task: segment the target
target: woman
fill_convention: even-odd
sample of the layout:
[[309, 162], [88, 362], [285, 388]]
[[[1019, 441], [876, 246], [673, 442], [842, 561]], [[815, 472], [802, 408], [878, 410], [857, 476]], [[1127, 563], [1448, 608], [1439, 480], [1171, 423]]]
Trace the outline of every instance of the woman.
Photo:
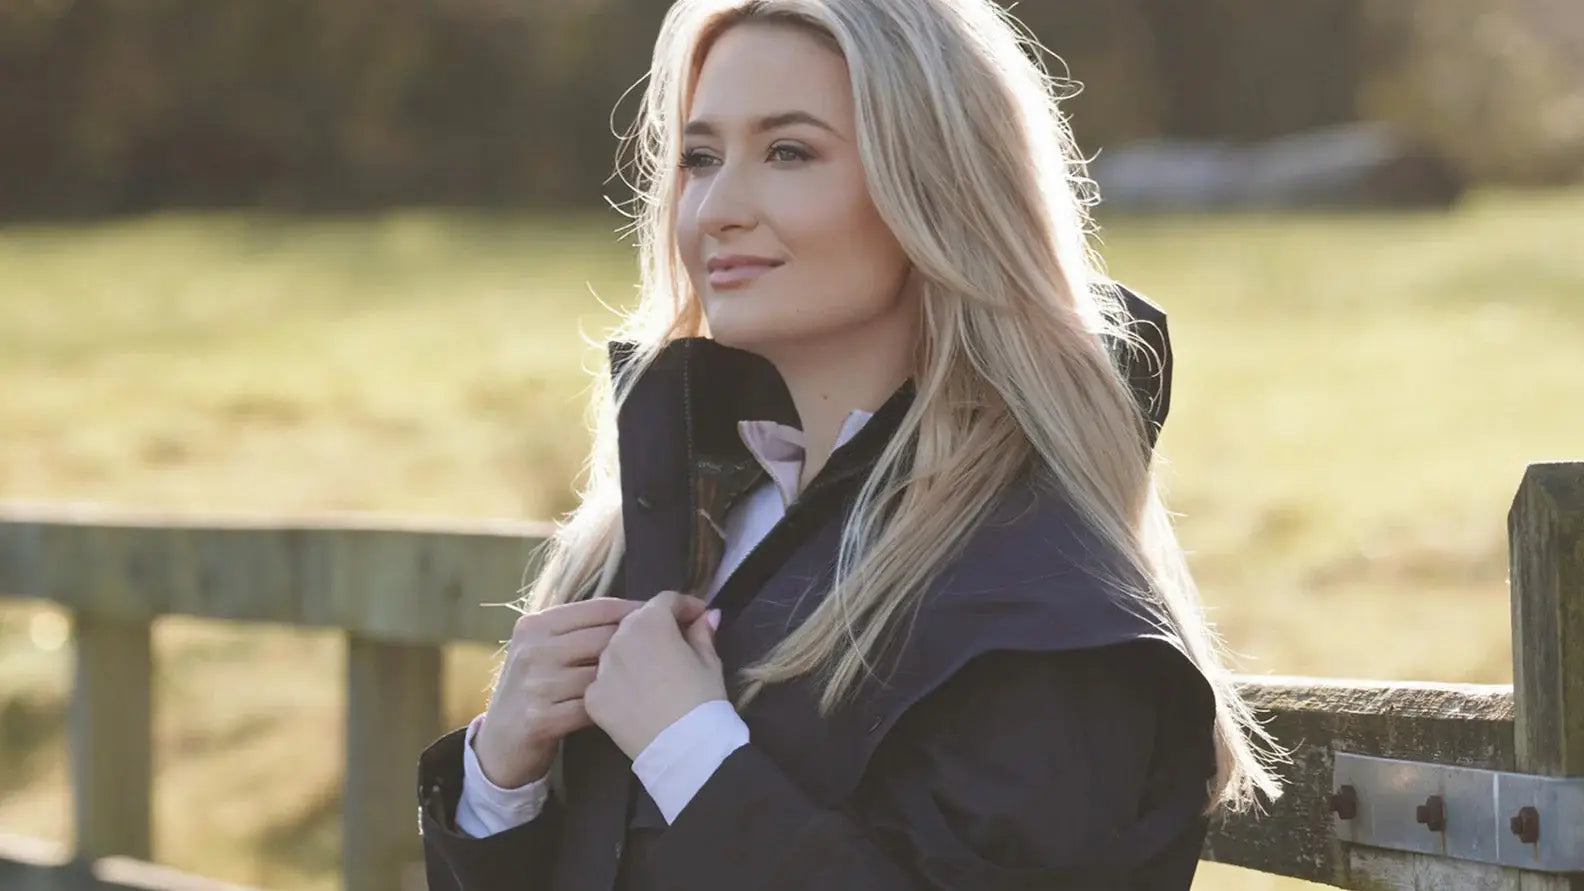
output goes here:
[[1088, 254], [1080, 172], [1051, 85], [991, 0], [681, 0], [665, 18], [637, 137], [642, 303], [611, 347], [589, 487], [558, 533], [524, 603], [485, 715], [434, 743], [420, 758], [420, 821], [431, 889], [1188, 889], [1210, 815], [1276, 793], [1264, 738], [1223, 669], [1150, 473], [1152, 446], [1170, 394], [1164, 316], [1099, 275]]

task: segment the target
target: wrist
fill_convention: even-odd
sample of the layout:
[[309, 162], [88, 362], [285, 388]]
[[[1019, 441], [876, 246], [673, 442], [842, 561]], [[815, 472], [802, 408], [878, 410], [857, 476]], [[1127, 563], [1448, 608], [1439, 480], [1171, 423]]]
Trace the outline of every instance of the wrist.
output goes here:
[[554, 745], [544, 750], [529, 746], [523, 747], [527, 756], [514, 764], [510, 763], [511, 759], [500, 758], [482, 734], [482, 717], [475, 722], [479, 725], [466, 741], [472, 750], [483, 778], [496, 787], [505, 790], [520, 789], [544, 778], [550, 771], [555, 752]]
[[695, 794], [733, 752], [750, 741], [750, 729], [727, 700], [712, 700], [696, 707], [662, 731], [634, 760], [632, 768], [668, 823], [672, 823]]

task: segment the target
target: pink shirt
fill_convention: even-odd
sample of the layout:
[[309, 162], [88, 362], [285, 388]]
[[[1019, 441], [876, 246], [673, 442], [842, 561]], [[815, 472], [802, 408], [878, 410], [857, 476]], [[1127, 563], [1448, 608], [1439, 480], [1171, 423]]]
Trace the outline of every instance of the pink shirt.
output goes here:
[[[749, 741], [749, 729], [726, 699], [702, 703], [662, 731], [634, 760], [632, 769], [670, 824], [729, 754]], [[737, 428], [744, 444], [771, 478], [748, 493], [724, 518], [725, 549], [707, 594], [712, 599], [746, 556], [782, 518], [796, 496], [804, 458], [804, 437], [799, 429], [769, 421], [740, 421]], [[483, 720], [482, 713], [469, 723], [464, 748], [463, 783], [455, 819], [458, 829], [469, 836], [482, 837], [502, 832], [532, 820], [541, 812], [550, 793], [549, 776], [512, 790], [496, 786], [484, 776], [471, 743]], [[872, 413], [856, 409], [845, 418], [835, 446], [848, 442], [872, 418]]]

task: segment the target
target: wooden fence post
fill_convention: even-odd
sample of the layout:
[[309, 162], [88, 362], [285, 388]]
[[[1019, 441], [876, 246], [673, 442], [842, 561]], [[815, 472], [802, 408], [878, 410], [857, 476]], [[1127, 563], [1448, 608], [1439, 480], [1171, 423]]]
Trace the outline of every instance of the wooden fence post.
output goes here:
[[[1584, 777], [1584, 462], [1530, 465], [1509, 513], [1509, 527], [1515, 715], [1516, 769], [1521, 772], [1552, 776]], [[1522, 891], [1584, 891], [1584, 877], [1549, 876], [1527, 873], [1520, 879]], [[1576, 831], [1576, 827], [1553, 827], [1558, 831]]]
[[344, 891], [395, 891], [400, 888], [408, 865], [422, 857], [417, 825], [416, 766], [418, 754], [440, 732], [442, 652], [438, 646], [381, 643], [348, 633], [347, 670], [346, 772], [342, 817], [343, 825], [342, 871]]
[[124, 855], [144, 860], [150, 859], [152, 746], [151, 715], [151, 626], [148, 620], [113, 619], [80, 610], [74, 611], [75, 676], [69, 709], [69, 745], [76, 833], [76, 857], [89, 860], [112, 855]]

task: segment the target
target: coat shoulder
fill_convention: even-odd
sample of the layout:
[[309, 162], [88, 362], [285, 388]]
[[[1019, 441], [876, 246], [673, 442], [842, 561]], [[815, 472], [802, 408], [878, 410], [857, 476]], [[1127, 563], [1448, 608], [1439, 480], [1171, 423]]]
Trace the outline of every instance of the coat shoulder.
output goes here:
[[913, 706], [932, 695], [977, 658], [990, 653], [1056, 654], [1115, 647], [1158, 652], [1164, 681], [1194, 692], [1204, 711], [1213, 709], [1213, 692], [1168, 621], [1158, 612], [1145, 584], [1081, 519], [1070, 503], [1046, 486], [1029, 481], [1013, 487], [1002, 497], [920, 601], [912, 620], [904, 622], [854, 701], [832, 722], [835, 738], [850, 740], [857, 758], [845, 765], [835, 789], [850, 789], [885, 736]]
[[1108, 544], [1053, 483], [1029, 475], [1012, 486], [997, 501], [921, 601], [919, 621], [941, 653], [910, 647], [919, 659], [931, 661], [943, 654], [1001, 649], [1043, 651], [1083, 649], [1153, 637], [1180, 649], [1182, 645], [1159, 607], [1149, 582], [1115, 548]]

